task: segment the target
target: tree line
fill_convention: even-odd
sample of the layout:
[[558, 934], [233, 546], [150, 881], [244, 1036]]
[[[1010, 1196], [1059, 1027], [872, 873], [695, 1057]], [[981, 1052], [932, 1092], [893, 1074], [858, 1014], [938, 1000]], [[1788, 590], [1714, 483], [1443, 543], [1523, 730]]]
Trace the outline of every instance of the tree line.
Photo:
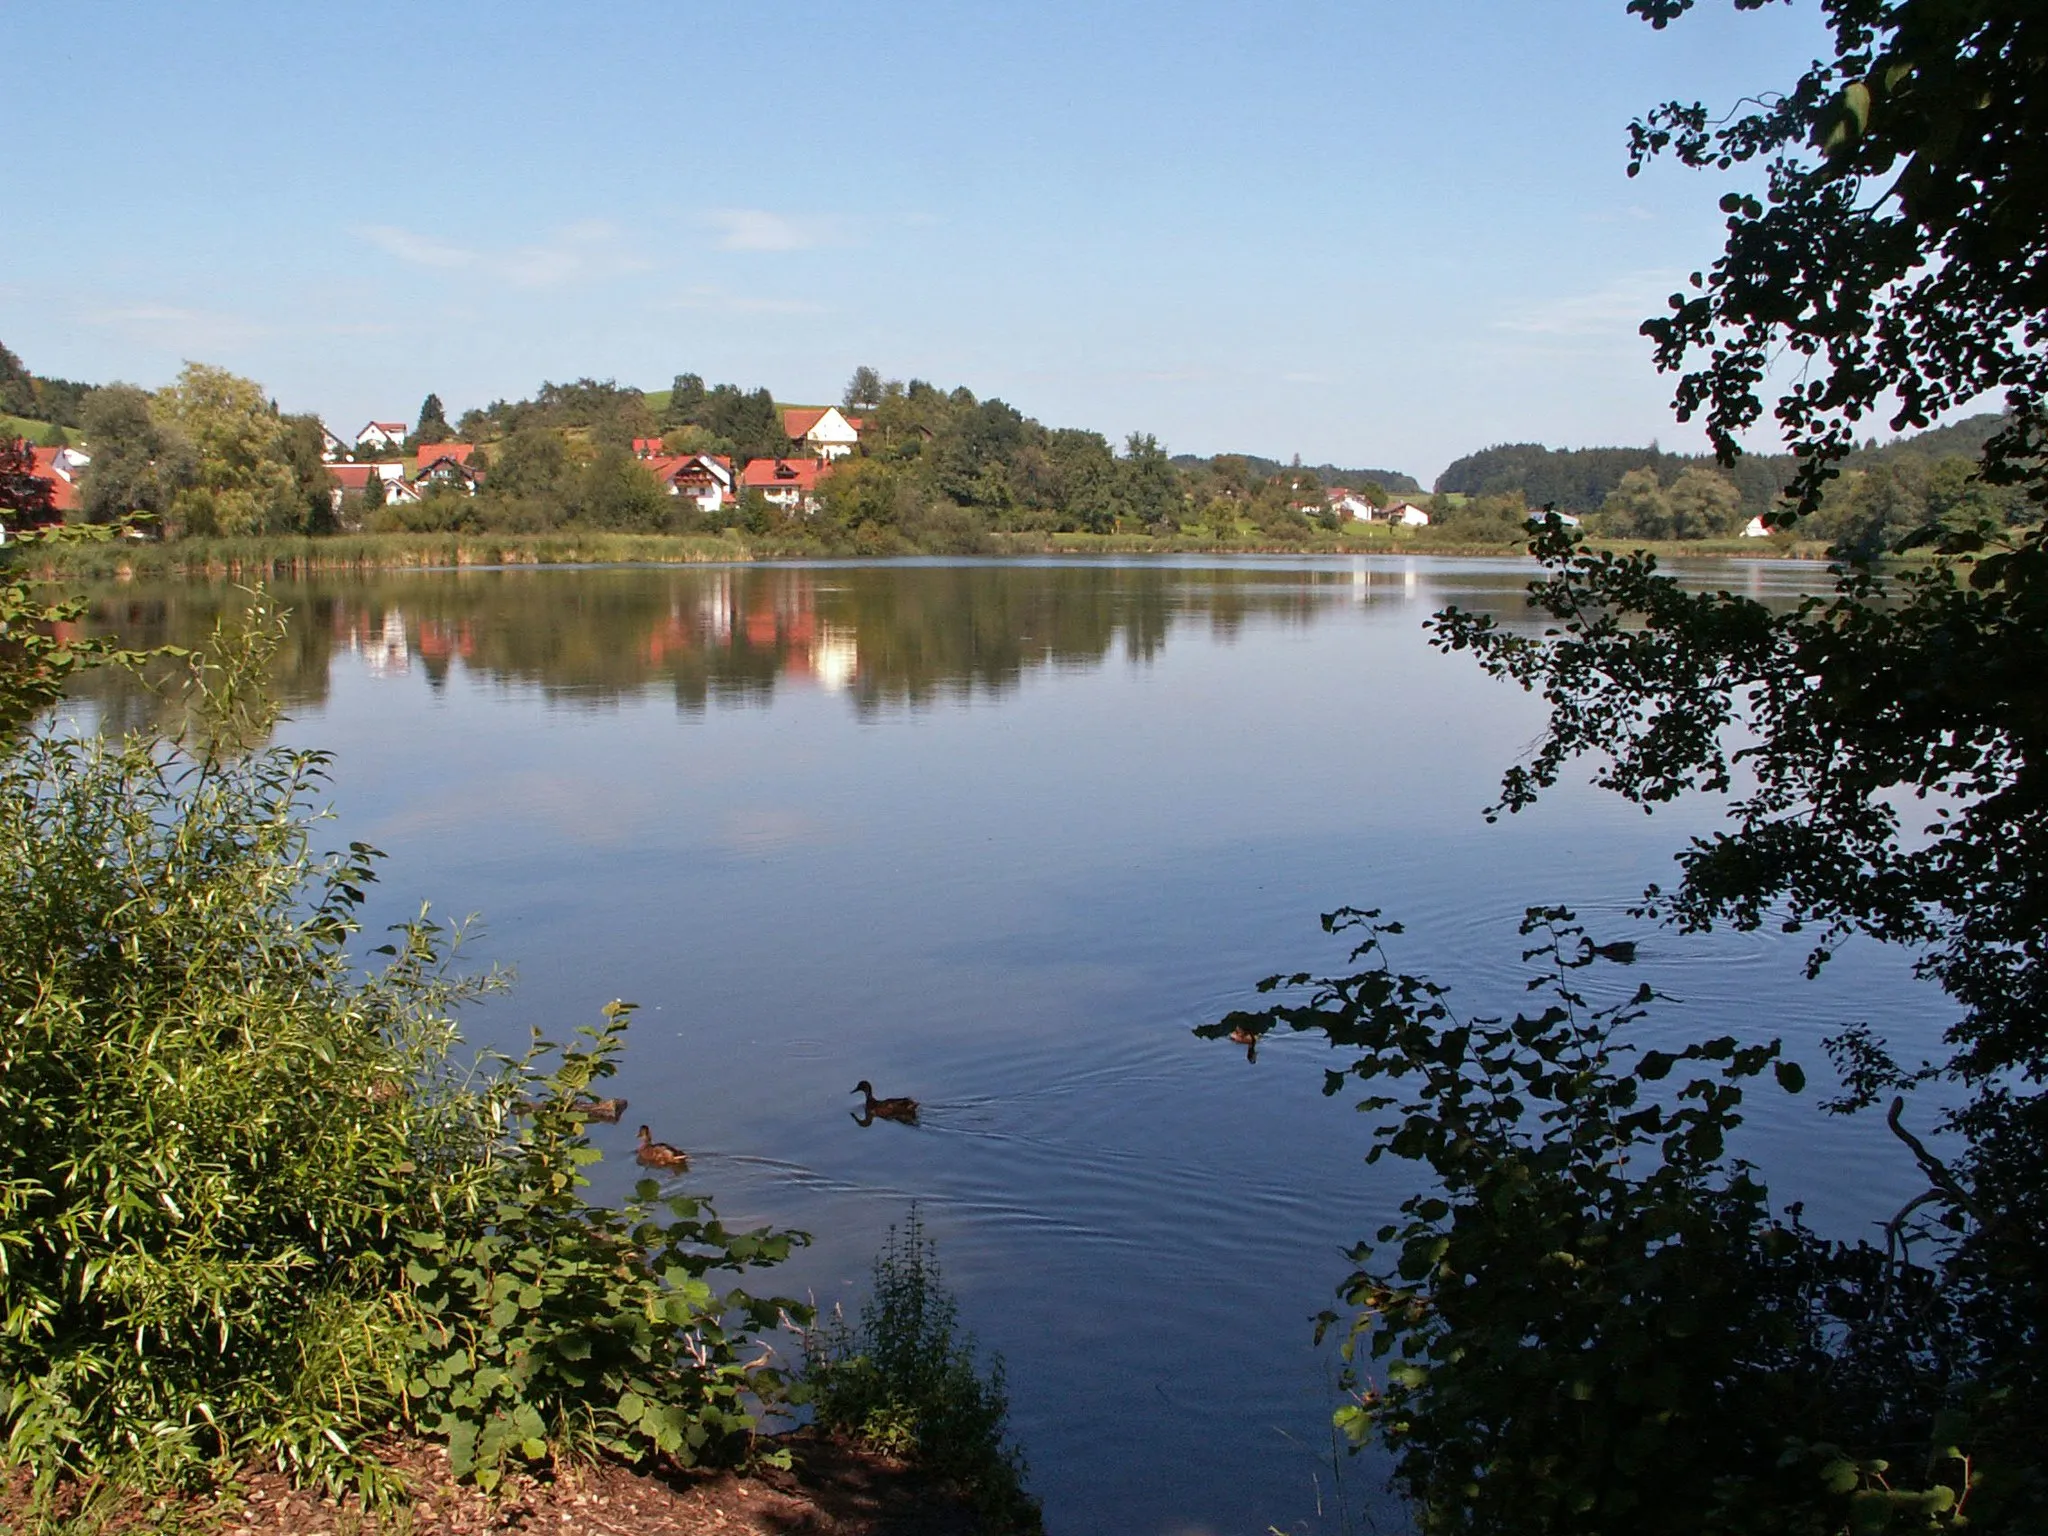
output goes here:
[[[452, 423], [438, 395], [428, 395], [404, 447], [458, 439], [475, 445], [481, 485], [426, 487], [423, 499], [389, 503], [377, 479], [339, 499], [322, 459], [323, 426], [314, 415], [283, 413], [258, 382], [196, 363], [160, 390], [38, 379], [0, 347], [0, 405], [34, 408], [75, 426], [93, 452], [82, 486], [83, 518], [101, 524], [141, 513], [166, 537], [317, 535], [338, 531], [539, 533], [558, 530], [780, 536], [859, 553], [976, 551], [991, 534], [1130, 533], [1217, 543], [1299, 544], [1343, 526], [1326, 495], [1339, 482], [1376, 506], [1409, 494], [1432, 515], [1425, 542], [1512, 545], [1525, 537], [1528, 517], [1548, 506], [1580, 517], [1594, 536], [1636, 540], [1727, 539], [1778, 505], [1797, 472], [1791, 455], [1747, 455], [1730, 464], [1651, 448], [1550, 449], [1536, 444], [1501, 444], [1453, 462], [1427, 498], [1400, 472], [1286, 464], [1252, 455], [1170, 456], [1153, 435], [1133, 432], [1118, 446], [1093, 430], [1048, 427], [1000, 399], [856, 369], [842, 402], [862, 424], [861, 450], [820, 482], [816, 507], [792, 514], [748, 493], [711, 512], [667, 492], [635, 445], [659, 437], [667, 454], [719, 454], [737, 465], [794, 451], [772, 392], [678, 373], [667, 391], [647, 393], [610, 379], [544, 383], [532, 397], [469, 409]], [[2023, 498], [1976, 475], [1977, 452], [2004, 420], [1989, 414], [1880, 446], [1873, 440], [1844, 454], [1801, 530], [1852, 558], [1879, 555], [1948, 527], [2018, 525], [2028, 516]]]

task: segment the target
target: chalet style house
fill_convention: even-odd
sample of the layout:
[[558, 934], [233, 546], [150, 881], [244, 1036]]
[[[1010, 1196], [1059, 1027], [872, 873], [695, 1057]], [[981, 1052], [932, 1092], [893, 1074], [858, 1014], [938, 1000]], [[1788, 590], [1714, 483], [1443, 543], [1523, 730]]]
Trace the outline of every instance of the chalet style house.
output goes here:
[[801, 512], [807, 514], [816, 510], [816, 494], [819, 480], [830, 469], [830, 461], [821, 458], [754, 459], [746, 465], [741, 477], [741, 490], [758, 490], [769, 504], [787, 513]]
[[654, 456], [645, 460], [647, 467], [668, 494], [693, 501], [700, 512], [710, 514], [733, 504], [737, 498], [734, 474], [730, 459], [720, 455], [693, 454], [680, 456]]
[[370, 421], [360, 430], [355, 439], [357, 450], [376, 452], [396, 452], [400, 450], [408, 433], [407, 425], [403, 421], [393, 422]]
[[782, 410], [783, 428], [795, 452], [824, 460], [835, 460], [849, 456], [857, 447], [863, 420], [846, 416], [837, 407], [803, 408], [792, 407]]

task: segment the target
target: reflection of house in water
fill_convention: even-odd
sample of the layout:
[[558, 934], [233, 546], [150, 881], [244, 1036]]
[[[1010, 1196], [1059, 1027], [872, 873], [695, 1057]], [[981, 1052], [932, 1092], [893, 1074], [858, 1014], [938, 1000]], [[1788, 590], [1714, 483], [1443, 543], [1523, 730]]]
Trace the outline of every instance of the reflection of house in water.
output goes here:
[[858, 671], [858, 649], [854, 631], [846, 627], [824, 624], [813, 651], [812, 668], [819, 685], [830, 691], [840, 691], [850, 686]]
[[451, 658], [459, 656], [467, 663], [474, 661], [475, 641], [470, 623], [466, 620], [456, 623], [424, 618], [419, 623], [416, 643], [418, 652], [431, 684], [437, 687], [445, 681]]
[[733, 625], [735, 575], [726, 571], [708, 583], [699, 604], [699, 611], [703, 629], [713, 643], [721, 644], [730, 639]]
[[366, 614], [350, 615], [338, 612], [336, 627], [343, 649], [362, 657], [365, 670], [372, 676], [402, 675], [409, 670], [411, 653], [402, 612], [394, 608], [385, 611], [380, 624], [373, 629]]
[[[808, 572], [722, 572], [704, 581], [695, 606], [696, 639], [708, 650], [729, 652], [736, 662], [743, 657], [755, 676], [761, 676], [760, 662], [770, 661], [774, 673], [793, 679], [811, 677], [828, 689], [844, 688], [855, 673], [858, 652], [852, 628], [821, 624], [816, 613], [816, 582]], [[672, 610], [668, 622], [648, 637], [647, 656], [654, 663], [687, 647], [680, 610]]]

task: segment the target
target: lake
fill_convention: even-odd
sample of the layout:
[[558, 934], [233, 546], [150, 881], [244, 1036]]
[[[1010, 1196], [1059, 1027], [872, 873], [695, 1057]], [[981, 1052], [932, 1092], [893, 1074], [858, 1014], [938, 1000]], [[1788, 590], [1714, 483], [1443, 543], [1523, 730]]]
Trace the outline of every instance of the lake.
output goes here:
[[[357, 837], [388, 851], [369, 922], [480, 913], [468, 960], [517, 968], [517, 986], [464, 1018], [472, 1042], [518, 1049], [535, 1026], [558, 1038], [617, 996], [641, 1004], [615, 1091], [632, 1100], [624, 1126], [595, 1128], [600, 1194], [631, 1187], [631, 1130], [641, 1119], [694, 1155], [688, 1188], [714, 1196], [726, 1220], [806, 1228], [816, 1243], [755, 1286], [855, 1305], [884, 1232], [918, 1201], [967, 1326], [1007, 1361], [1014, 1424], [1053, 1533], [1332, 1532], [1400, 1524], [1378, 1459], [1332, 1455], [1335, 1347], [1315, 1348], [1310, 1323], [1350, 1267], [1340, 1251], [1375, 1229], [1408, 1191], [1404, 1166], [1365, 1167], [1366, 1126], [1345, 1099], [1320, 1096], [1328, 1049], [1275, 1037], [1257, 1057], [1190, 1031], [1252, 1001], [1265, 974], [1344, 964], [1318, 914], [1353, 903], [1405, 921], [1396, 962], [1450, 984], [1465, 1009], [1511, 1011], [1522, 997], [1516, 920], [1529, 903], [1569, 902], [1605, 937], [1641, 940], [1640, 976], [1676, 998], [1644, 1031], [1781, 1033], [1825, 1089], [1821, 1036], [1856, 1019], [1910, 1043], [1931, 1039], [1945, 1012], [1896, 957], [1853, 947], [1814, 984], [1799, 980], [1800, 940], [1765, 933], [1683, 938], [1629, 920], [1625, 910], [1713, 806], [1644, 813], [1575, 782], [1498, 826], [1481, 819], [1501, 774], [1540, 731], [1540, 706], [1425, 643], [1423, 618], [1450, 602], [1527, 624], [1525, 561], [1339, 558], [846, 564], [401, 573], [276, 586], [294, 616], [279, 679], [290, 707], [282, 738], [333, 752], [331, 847]], [[1911, 1167], [1872, 1126], [1821, 1117], [1814, 1101], [1756, 1090], [1745, 1150], [1828, 1232], [1861, 1233], [1917, 1188]], [[196, 643], [233, 588], [132, 584], [95, 589], [95, 622], [136, 643]], [[1687, 578], [1787, 602], [1826, 583], [1817, 566], [1734, 561], [1689, 568]], [[851, 1086], [922, 1099], [923, 1125], [855, 1124]], [[84, 694], [108, 724], [145, 721], [150, 696], [101, 677]]]

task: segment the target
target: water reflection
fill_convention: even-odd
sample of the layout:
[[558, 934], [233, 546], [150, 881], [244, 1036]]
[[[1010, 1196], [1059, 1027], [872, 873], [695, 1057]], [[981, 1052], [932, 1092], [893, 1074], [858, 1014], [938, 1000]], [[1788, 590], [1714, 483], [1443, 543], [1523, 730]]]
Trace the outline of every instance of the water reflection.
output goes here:
[[[1330, 1055], [1303, 1038], [1216, 1048], [1191, 1031], [1253, 1001], [1258, 976], [1341, 964], [1316, 916], [1345, 901], [1381, 907], [1411, 924], [1400, 963], [1457, 985], [1461, 1007], [1514, 1007], [1523, 994], [1514, 922], [1528, 902], [1570, 902], [1619, 939], [1629, 902], [1715, 810], [1671, 806], [1655, 818], [1567, 783], [1533, 814], [1488, 827], [1478, 813], [1540, 725], [1541, 703], [1426, 645], [1420, 621], [1450, 602], [1526, 626], [1526, 562], [1340, 559], [1122, 564], [1094, 562], [418, 573], [278, 586], [295, 615], [279, 670], [291, 741], [333, 751], [335, 815], [318, 846], [360, 839], [391, 851], [363, 915], [368, 935], [419, 910], [486, 916], [468, 964], [516, 963], [518, 990], [464, 1016], [472, 1041], [516, 1051], [535, 1025], [555, 1034], [616, 996], [643, 1003], [616, 1089], [642, 1112], [598, 1130], [597, 1194], [622, 1199], [639, 1175], [630, 1124], [646, 1117], [690, 1151], [695, 1179], [736, 1225], [773, 1221], [815, 1234], [777, 1284], [850, 1302], [886, 1225], [920, 1200], [975, 1331], [1009, 1359], [1015, 1418], [1054, 1532], [1345, 1531], [1383, 1515], [1378, 1462], [1345, 1463], [1361, 1508], [1348, 1521], [1327, 1507], [1331, 1364], [1304, 1320], [1330, 1303], [1348, 1245], [1389, 1219], [1407, 1193], [1400, 1169], [1363, 1167], [1362, 1118], [1319, 1092]], [[1785, 1033], [1817, 1074], [1819, 1033], [1858, 1018], [1911, 1048], [1935, 1028], [1901, 970], [1836, 961], [1824, 994], [1797, 979], [1804, 943], [1768, 931], [1703, 941], [1647, 932], [1638, 974], [1674, 999], [1659, 1029]], [[1760, 1095], [1746, 1146], [1832, 1236], [1919, 1187], [1911, 1158], [1871, 1153], [1864, 1127]], [[102, 588], [94, 622], [138, 644], [200, 640], [233, 588]], [[1694, 580], [1789, 603], [1817, 580], [1812, 567], [1724, 563], [1691, 571]], [[847, 1084], [866, 1076], [922, 1101], [919, 1129], [848, 1124]], [[138, 721], [160, 705], [130, 681], [90, 679], [102, 702]]]
[[[395, 573], [280, 583], [272, 590], [294, 616], [275, 680], [288, 709], [324, 701], [336, 656], [355, 657], [369, 677], [445, 687], [452, 673], [540, 690], [553, 701], [598, 708], [666, 691], [683, 711], [769, 705], [777, 689], [801, 685], [844, 694], [861, 713], [1012, 692], [1034, 670], [1094, 670], [1114, 658], [1153, 661], [1180, 625], [1229, 641], [1255, 616], [1307, 627], [1335, 611], [1388, 604], [1432, 609], [1453, 601], [1517, 624], [1530, 622], [1522, 595], [1532, 569], [1521, 561], [1359, 560], [1210, 566], [1047, 563], [612, 569], [576, 573], [524, 570]], [[94, 591], [89, 626], [136, 646], [197, 645], [224, 610], [247, 600], [234, 586], [105, 587]], [[163, 708], [152, 693], [124, 675], [95, 674], [82, 685], [111, 726], [145, 725]], [[1713, 581], [1774, 600], [1812, 582], [1813, 571], [1756, 562], [1712, 567]]]

